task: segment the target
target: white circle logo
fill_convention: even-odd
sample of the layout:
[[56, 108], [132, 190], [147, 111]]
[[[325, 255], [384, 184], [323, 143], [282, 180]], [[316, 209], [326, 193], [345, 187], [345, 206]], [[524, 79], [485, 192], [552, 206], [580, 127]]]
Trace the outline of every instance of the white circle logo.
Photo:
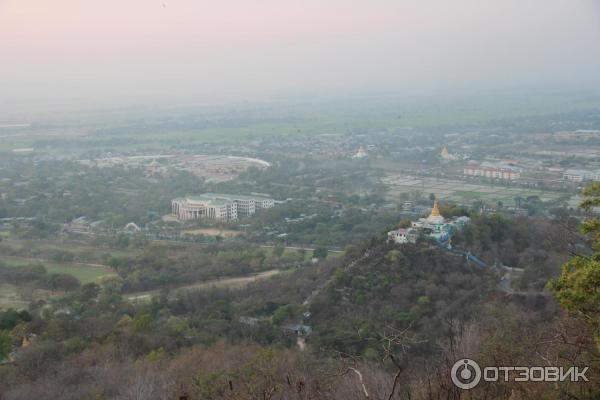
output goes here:
[[479, 365], [473, 360], [465, 358], [457, 361], [453, 366], [451, 370], [451, 378], [454, 385], [462, 389], [466, 390], [474, 388], [480, 382], [482, 374]]

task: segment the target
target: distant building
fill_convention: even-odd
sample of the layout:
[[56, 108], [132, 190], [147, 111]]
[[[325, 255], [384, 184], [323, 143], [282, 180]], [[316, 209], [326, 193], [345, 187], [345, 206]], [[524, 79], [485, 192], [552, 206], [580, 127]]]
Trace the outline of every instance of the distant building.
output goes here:
[[416, 242], [417, 237], [411, 229], [401, 229], [403, 228], [391, 231], [388, 232], [388, 241], [399, 244], [412, 243]]
[[439, 158], [443, 161], [454, 161], [459, 159], [459, 156], [455, 154], [450, 153], [447, 146], [444, 146], [440, 152], [439, 154]]
[[402, 210], [406, 212], [410, 212], [413, 208], [414, 205], [412, 201], [404, 201], [402, 205]]
[[470, 164], [464, 167], [463, 172], [464, 176], [476, 176], [488, 178], [493, 178], [507, 180], [515, 180], [520, 178], [521, 170], [518, 168], [502, 164], [497, 164], [483, 163], [481, 164]]
[[123, 231], [129, 233], [134, 233], [141, 232], [142, 229], [136, 224], [133, 222], [129, 222], [123, 229]]
[[312, 333], [312, 329], [311, 326], [300, 324], [287, 324], [287, 325], [280, 326], [282, 330], [287, 333], [292, 333], [299, 336], [308, 336]]
[[359, 159], [368, 157], [368, 154], [363, 146], [361, 145], [358, 150], [352, 157], [352, 158]]
[[600, 135], [600, 131], [596, 130], [577, 130], [573, 132], [569, 131], [565, 132], [557, 132], [553, 135], [555, 140], [578, 140], [578, 141], [598, 138]]
[[563, 179], [569, 181], [575, 182], [594, 181], [600, 181], [600, 171], [596, 170], [597, 171], [582, 170], [570, 169], [563, 172]]
[[568, 181], [577, 182], [582, 182], [590, 179], [591, 175], [591, 171], [582, 170], [568, 169], [570, 170], [566, 170], [563, 174], [563, 179]]
[[172, 212], [179, 220], [210, 219], [227, 222], [236, 220], [240, 217], [247, 217], [255, 214], [257, 209], [265, 209], [274, 207], [275, 203], [273, 199], [262, 196], [253, 196], [208, 193], [198, 196], [190, 196], [183, 198], [177, 198], [172, 201]]
[[239, 318], [239, 322], [246, 325], [254, 326], [258, 325], [261, 321], [259, 318], [246, 316], [240, 316]]

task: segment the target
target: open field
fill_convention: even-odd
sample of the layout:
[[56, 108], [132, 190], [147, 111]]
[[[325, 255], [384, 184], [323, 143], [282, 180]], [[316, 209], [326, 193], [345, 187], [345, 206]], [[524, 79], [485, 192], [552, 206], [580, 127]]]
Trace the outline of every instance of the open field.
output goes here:
[[18, 268], [19, 266], [39, 263], [43, 265], [49, 273], [64, 274], [68, 274], [73, 276], [79, 280], [82, 284], [93, 282], [97, 282], [101, 278], [107, 276], [115, 276], [116, 274], [110, 267], [97, 265], [99, 266], [77, 263], [57, 263], [44, 260], [23, 258], [17, 257], [0, 256], [0, 260], [8, 266]]
[[37, 300], [46, 300], [53, 296], [53, 293], [49, 291], [40, 289], [19, 289], [17, 285], [4, 283], [0, 283], [0, 310], [3, 309], [13, 308], [18, 310], [27, 308], [28, 304], [32, 301]]
[[[357, 96], [329, 99], [303, 101], [264, 103], [260, 101], [243, 108], [238, 104], [202, 107], [189, 104], [175, 107], [133, 110], [128, 108], [126, 115], [121, 108], [92, 111], [88, 109], [60, 109], [35, 121], [41, 125], [28, 123], [8, 124], [0, 129], [0, 152], [9, 153], [18, 148], [32, 148], [59, 154], [90, 148], [123, 151], [155, 150], [171, 147], [175, 143], [186, 148], [207, 143], [239, 143], [243, 141], [274, 138], [301, 134], [307, 136], [354, 131], [377, 131], [437, 127], [463, 125], [481, 125], [507, 119], [552, 117], [563, 113], [597, 108], [600, 103], [595, 95], [582, 96], [580, 92], [546, 92], [501, 91], [494, 94], [422, 97], [398, 95]], [[84, 126], [80, 121], [88, 121]]]
[[197, 235], [216, 236], [227, 237], [227, 238], [231, 237], [235, 237], [240, 235], [244, 232], [239, 231], [223, 229], [215, 228], [200, 228], [196, 229], [185, 230], [180, 233], [191, 235]]
[[100, 263], [104, 256], [108, 255], [116, 257], [123, 257], [135, 255], [140, 251], [137, 249], [123, 249], [104, 246], [98, 246], [91, 241], [81, 240], [67, 240], [37, 239], [18, 239], [12, 237], [2, 241], [0, 245], [9, 247], [14, 251], [27, 250], [27, 252], [19, 255], [30, 254], [35, 257], [46, 258], [45, 256], [54, 251], [62, 251], [66, 250], [74, 254], [78, 260], [83, 260], [90, 263]]
[[552, 201], [556, 201], [560, 199], [570, 197], [566, 193], [550, 191], [546, 191], [516, 187], [509, 187], [497, 185], [489, 185], [444, 179], [430, 178], [425, 178], [410, 176], [394, 175], [390, 174], [380, 180], [388, 187], [388, 197], [396, 200], [401, 193], [408, 193], [419, 191], [426, 194], [433, 193], [439, 198], [454, 201], [459, 203], [468, 204], [476, 200], [480, 200], [490, 204], [495, 204], [500, 200], [506, 205], [513, 205], [515, 196], [525, 197], [536, 195], [544, 202]]

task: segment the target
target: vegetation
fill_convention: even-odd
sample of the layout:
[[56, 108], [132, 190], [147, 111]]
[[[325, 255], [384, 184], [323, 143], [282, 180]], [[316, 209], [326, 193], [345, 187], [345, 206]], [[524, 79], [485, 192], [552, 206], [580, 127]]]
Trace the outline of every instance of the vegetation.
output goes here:
[[[582, 353], [568, 344], [577, 337], [593, 337], [592, 326], [561, 313], [536, 281], [513, 281], [516, 292], [507, 298], [499, 285], [501, 277], [493, 269], [485, 270], [426, 243], [396, 247], [375, 236], [369, 243], [347, 248], [344, 256], [325, 260], [313, 265], [300, 263], [301, 267], [234, 291], [226, 289], [172, 292], [165, 290], [148, 303], [132, 304], [121, 295], [139, 285], [148, 285], [153, 279], [135, 280], [142, 276], [164, 280], [155, 287], [165, 287], [165, 282], [183, 282], [213, 271], [240, 273], [235, 268], [265, 269], [279, 266], [287, 252], [278, 247], [268, 253], [229, 243], [182, 251], [149, 244], [136, 257], [111, 259], [121, 278], [97, 284], [86, 284], [45, 304], [32, 304], [29, 313], [7, 312], [1, 315], [2, 329], [8, 329], [11, 344], [33, 333], [38, 335], [31, 346], [19, 350], [16, 364], [0, 368], [0, 389], [16, 399], [48, 395], [70, 387], [68, 398], [130, 396], [132, 390], [144, 390], [145, 398], [177, 397], [227, 399], [298, 395], [319, 399], [364, 398], [356, 370], [362, 375], [365, 388], [372, 396], [386, 397], [393, 390], [402, 396], [423, 397], [453, 396], [457, 394], [449, 382], [449, 365], [465, 354], [483, 364], [519, 365], [540, 363], [547, 357], [555, 365], [596, 365], [594, 345]], [[547, 242], [562, 237], [565, 221], [528, 218], [508, 218], [494, 215], [474, 218], [470, 228], [457, 237], [455, 246], [468, 246], [489, 261], [512, 254], [503, 250], [513, 238], [521, 238], [511, 264], [527, 273], [533, 254], [546, 248], [562, 252], [557, 243]], [[309, 323], [315, 332], [307, 338], [308, 352], [297, 351], [294, 337], [283, 328], [296, 323]], [[526, 397], [549, 396], [555, 388], [531, 385], [518, 387]], [[485, 384], [473, 394], [488, 392], [500, 399], [515, 386]], [[561, 393], [578, 396], [599, 388], [594, 385], [557, 386]], [[442, 377], [424, 392], [421, 381], [431, 374]], [[59, 362], [64, 366], [56, 376], [49, 373], [49, 368]], [[538, 262], [545, 266], [558, 261], [557, 255]], [[396, 371], [401, 371], [397, 390], [392, 388]], [[305, 301], [320, 287], [320, 292], [307, 305]], [[557, 331], [564, 336], [566, 342], [555, 341]], [[254, 318], [252, 323], [242, 322], [242, 317]], [[96, 366], [103, 359], [103, 369]]]
[[[398, 102], [382, 106], [378, 122], [362, 120], [356, 104], [349, 104], [343, 134], [318, 135], [324, 126], [333, 129], [340, 122], [299, 112], [264, 122], [258, 134], [246, 124], [258, 124], [244, 113], [207, 120], [191, 115], [168, 121], [152, 118], [142, 131], [132, 124], [97, 127], [71, 143], [40, 139], [34, 144], [50, 151], [61, 142], [70, 151], [85, 147], [85, 157], [101, 157], [114, 148], [122, 154], [137, 154], [154, 147], [187, 153], [245, 154], [270, 160], [272, 167], [262, 170], [252, 168], [230, 181], [210, 182], [174, 168], [156, 175], [140, 168], [82, 166], [72, 158], [5, 155], [0, 161], [3, 175], [0, 184], [0, 281], [8, 293], [0, 317], [0, 388], [2, 399], [62, 398], [67, 399], [331, 399], [458, 399], [465, 396], [450, 381], [450, 368], [457, 359], [468, 356], [483, 365], [517, 365], [590, 366], [590, 382], [529, 385], [513, 382], [481, 385], [469, 394], [474, 398], [596, 398], [600, 392], [598, 358], [600, 351], [600, 221], [588, 220], [579, 234], [582, 212], [569, 210], [562, 202], [573, 187], [552, 188], [553, 199], [542, 199], [546, 189], [535, 184], [518, 189], [541, 196], [506, 198], [489, 207], [468, 188], [462, 193], [469, 200], [460, 206], [443, 200], [441, 210], [445, 217], [468, 215], [472, 222], [452, 236], [452, 250], [422, 238], [415, 244], [398, 245], [386, 243], [388, 229], [407, 226], [429, 208], [436, 195], [419, 180], [452, 186], [450, 174], [460, 174], [458, 163], [444, 164], [437, 156], [443, 127], [431, 121], [432, 117], [408, 107], [398, 116]], [[205, 191], [240, 193], [267, 193], [278, 200], [278, 206], [237, 222], [196, 221], [180, 222], [168, 217], [171, 198]], [[526, 144], [541, 125], [542, 114], [554, 128], [558, 117], [535, 112], [526, 120], [506, 120], [506, 125], [526, 132], [519, 136]], [[416, 187], [396, 197], [381, 181], [390, 169], [411, 176]], [[504, 156], [503, 139], [474, 134], [467, 137], [475, 161], [493, 144], [500, 148], [493, 156]], [[487, 133], [497, 129], [483, 111], [451, 126], [453, 131], [468, 128]], [[203, 143], [209, 132], [231, 132], [254, 139], [244, 148], [227, 143]], [[166, 128], [173, 129], [175, 138], [189, 138], [189, 148], [164, 147]], [[585, 190], [587, 210], [600, 205], [600, 184]], [[362, 144], [375, 156], [359, 160], [348, 157]], [[482, 193], [492, 193], [499, 183], [477, 182]], [[235, 231], [231, 238], [201, 233]], [[238, 285], [217, 285], [237, 278], [245, 281]], [[128, 222], [134, 222], [142, 229], [124, 230]], [[464, 256], [469, 253], [484, 263], [476, 263]], [[593, 122], [593, 117], [579, 117], [575, 120]], [[415, 122], [410, 135], [405, 124]], [[449, 122], [444, 112], [435, 117]], [[264, 110], [266, 120], [273, 110]]]
[[[563, 308], [569, 312], [571, 316], [589, 327], [593, 340], [596, 344], [598, 352], [600, 349], [600, 226], [600, 221], [595, 217], [585, 222], [582, 228], [583, 232], [592, 236], [594, 241], [594, 252], [589, 256], [577, 255], [564, 265], [560, 277], [550, 282], [549, 287], [554, 293], [557, 300]], [[600, 184], [594, 183], [586, 188], [583, 193], [584, 197], [583, 208], [589, 211], [594, 207], [600, 206]]]

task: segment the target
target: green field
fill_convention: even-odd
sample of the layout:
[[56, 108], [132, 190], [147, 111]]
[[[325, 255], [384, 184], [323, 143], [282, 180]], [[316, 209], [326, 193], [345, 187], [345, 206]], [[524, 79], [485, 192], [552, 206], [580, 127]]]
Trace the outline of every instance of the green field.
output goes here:
[[570, 194], [561, 192], [539, 190], [516, 187], [509, 187], [497, 185], [490, 185], [465, 182], [454, 180], [431, 178], [424, 178], [411, 176], [389, 175], [381, 180], [388, 188], [388, 198], [393, 199], [397, 199], [401, 193], [412, 193], [418, 191], [425, 194], [434, 193], [437, 198], [464, 204], [468, 204], [479, 199], [489, 204], [495, 204], [500, 201], [507, 205], [513, 205], [515, 197], [519, 197], [538, 196], [544, 202], [549, 202], [558, 201], [570, 197]]
[[27, 308], [30, 302], [40, 300], [47, 300], [57, 295], [48, 290], [33, 288], [20, 288], [16, 285], [12, 284], [0, 283], [0, 310], [5, 309], [13, 308], [18, 310]]
[[72, 263], [58, 263], [43, 261], [38, 261], [26, 259], [18, 259], [10, 257], [0, 257], [0, 260], [8, 266], [18, 268], [19, 266], [39, 263], [45, 266], [48, 273], [65, 274], [71, 275], [78, 279], [83, 284], [93, 282], [97, 282], [101, 277], [108, 276], [113, 276], [117, 274], [109, 267], [94, 266]]
[[[238, 104], [202, 109], [192, 106], [172, 107], [154, 110], [151, 114], [141, 111], [123, 116], [120, 109], [97, 111], [70, 109], [47, 116], [53, 128], [34, 127], [0, 130], [0, 152], [11, 153], [14, 149], [32, 147], [37, 151], [62, 153], [66, 149], [161, 149], [179, 142], [189, 146], [213, 142], [239, 143], [243, 141], [284, 136], [313, 136], [325, 134], [345, 134], [349, 132], [371, 132], [434, 127], [479, 126], [504, 120], [548, 117], [600, 107], [600, 97], [596, 91], [583, 94], [579, 91], [522, 92], [517, 90], [475, 95], [433, 96], [420, 97], [399, 95], [355, 96], [325, 99], [312, 98], [303, 101], [260, 103], [242, 106]], [[90, 121], [89, 125], [81, 125], [82, 120]]]

